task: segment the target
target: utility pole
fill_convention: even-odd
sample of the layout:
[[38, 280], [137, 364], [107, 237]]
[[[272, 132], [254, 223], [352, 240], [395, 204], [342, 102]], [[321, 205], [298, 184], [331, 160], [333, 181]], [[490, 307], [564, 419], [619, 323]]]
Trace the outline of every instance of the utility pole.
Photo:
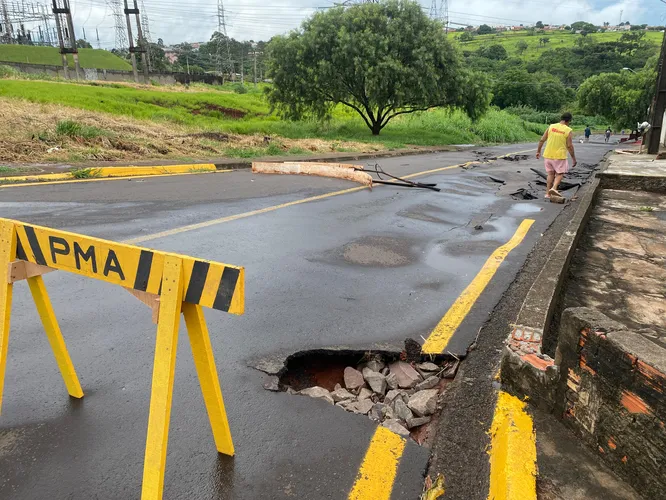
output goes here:
[[136, 19], [137, 31], [139, 47], [137, 50], [135, 47], [135, 51], [141, 51], [143, 73], [144, 71], [144, 83], [147, 84], [150, 82], [148, 62], [147, 61], [147, 55], [148, 47], [145, 39], [143, 35], [141, 22], [140, 13], [137, 2], [137, 0], [134, 0], [134, 9], [132, 9]]
[[138, 83], [139, 81], [136, 61], [135, 50], [132, 32], [129, 11], [128, 4], [127, 0], [124, 0], [124, 11], [126, 19], [129, 49], [133, 73], [135, 82]]
[[663, 126], [664, 114], [666, 110], [666, 36], [663, 36], [660, 59], [658, 67], [658, 73], [656, 85], [656, 93], [651, 110], [649, 122], [651, 125], [647, 135], [647, 150], [648, 154], [658, 154], [661, 137], [661, 131]]
[[[76, 44], [75, 31], [74, 29], [69, 0], [62, 0], [64, 5], [63, 12], [66, 16], [67, 26], [68, 24], [70, 47], [68, 51], [72, 53], [75, 65], [76, 77], [78, 81], [81, 77], [81, 70], [79, 62], [78, 51]], [[56, 0], [53, 1], [56, 3]], [[55, 15], [55, 9], [54, 12]]]
[[[65, 39], [66, 28], [62, 26], [61, 14], [67, 13], [68, 9], [66, 8], [60, 8], [57, 3], [57, 0], [53, 0], [53, 13], [55, 17], [55, 21], [59, 43], [61, 56], [65, 78], [69, 80], [69, 72], [67, 54], [76, 49], [75, 45], [73, 50], [66, 46]], [[78, 77], [78, 71], [77, 73], [77, 79]]]

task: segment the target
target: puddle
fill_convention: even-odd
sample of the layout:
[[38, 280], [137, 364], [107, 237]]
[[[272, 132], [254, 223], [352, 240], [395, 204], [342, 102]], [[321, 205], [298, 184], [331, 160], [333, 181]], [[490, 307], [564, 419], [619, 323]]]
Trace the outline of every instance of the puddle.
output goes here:
[[535, 203], [518, 203], [511, 206], [510, 211], [522, 213], [535, 213], [539, 212], [543, 210], [543, 206]]

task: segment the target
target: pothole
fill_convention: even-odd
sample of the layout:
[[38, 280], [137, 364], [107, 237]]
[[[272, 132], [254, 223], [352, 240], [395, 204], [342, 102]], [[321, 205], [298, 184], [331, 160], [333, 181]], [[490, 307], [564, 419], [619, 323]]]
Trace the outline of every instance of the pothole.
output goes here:
[[279, 374], [272, 377], [264, 386], [267, 390], [282, 391], [292, 394], [320, 399], [344, 411], [366, 416], [377, 423], [402, 436], [409, 436], [419, 444], [427, 444], [434, 433], [431, 427], [441, 409], [441, 395], [455, 376], [460, 361], [439, 359], [429, 360], [415, 351], [407, 347], [402, 353], [392, 352], [350, 351], [331, 351], [321, 350], [299, 353], [287, 359], [285, 367]]

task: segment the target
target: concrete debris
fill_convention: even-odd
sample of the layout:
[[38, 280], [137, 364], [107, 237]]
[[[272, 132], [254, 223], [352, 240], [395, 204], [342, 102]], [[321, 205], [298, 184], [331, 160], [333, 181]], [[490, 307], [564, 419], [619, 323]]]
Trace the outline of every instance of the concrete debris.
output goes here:
[[387, 374], [385, 374], [386, 378], [386, 382], [389, 389], [393, 390], [398, 388], [398, 380], [396, 375], [390, 372], [388, 368], [384, 368], [387, 372]]
[[408, 403], [408, 407], [418, 416], [423, 416], [432, 415], [436, 410], [439, 391], [436, 389], [427, 389], [416, 393], [411, 396]]
[[430, 416], [425, 416], [423, 417], [414, 417], [406, 420], [407, 428], [412, 429], [428, 423], [432, 420]]
[[[410, 431], [431, 422], [433, 414], [437, 411], [441, 379], [455, 376], [459, 362], [437, 363], [419, 360], [410, 362], [386, 359], [381, 355], [375, 355], [368, 360], [353, 366], [345, 367], [342, 375], [345, 384], [335, 383], [333, 391], [329, 392], [326, 387], [314, 386], [298, 392], [283, 381], [280, 388], [278, 377], [271, 377], [265, 385], [267, 390], [285, 390], [291, 394], [300, 394], [324, 400], [349, 412], [366, 415], [372, 420], [402, 436], [408, 436]], [[403, 351], [401, 359], [407, 357]]]
[[395, 375], [398, 381], [398, 386], [401, 388], [412, 388], [422, 381], [422, 377], [420, 375], [410, 364], [400, 361], [389, 364], [390, 372]]
[[365, 381], [361, 372], [351, 367], [346, 367], [344, 371], [344, 379], [345, 387], [350, 390], [354, 390], [364, 386], [365, 385]]
[[354, 409], [352, 411], [359, 414], [368, 414], [374, 405], [373, 401], [369, 399], [363, 399], [365, 400], [358, 401], [349, 406], [350, 409], [353, 406]]
[[324, 388], [317, 386], [307, 388], [300, 391], [300, 394], [309, 396], [315, 398], [324, 400], [333, 405], [334, 401], [328, 390]]
[[384, 427], [398, 435], [405, 437], [409, 436], [409, 432], [398, 420], [390, 419], [383, 422], [382, 425]]
[[427, 389], [431, 389], [435, 387], [439, 384], [439, 380], [440, 380], [438, 377], [433, 375], [429, 377], [415, 386], [415, 390], [418, 391], [422, 391]]
[[330, 393], [331, 396], [336, 403], [342, 401], [347, 400], [351, 400], [355, 399], [355, 395], [343, 388], [339, 388], [334, 391]]
[[393, 410], [396, 417], [397, 418], [403, 421], [407, 421], [409, 419], [413, 418], [412, 412], [405, 403], [402, 398], [396, 398], [393, 404]]
[[371, 369], [367, 367], [363, 369], [362, 374], [365, 380], [371, 389], [376, 393], [382, 396], [385, 394], [387, 387], [386, 377], [380, 373]]
[[441, 370], [441, 367], [431, 362], [425, 362], [423, 363], [419, 363], [415, 365], [416, 369], [426, 372], [437, 372]]
[[385, 403], [389, 404], [391, 403], [404, 392], [401, 391], [396, 389], [390, 389], [386, 394], [384, 400]]
[[373, 395], [372, 391], [364, 387], [359, 391], [358, 400], [360, 401], [368, 399]]
[[372, 420], [379, 422], [383, 421], [383, 420], [396, 418], [393, 409], [388, 404], [382, 403], [377, 403], [373, 405], [370, 411], [369, 416]]
[[384, 362], [380, 359], [375, 358], [365, 363], [365, 367], [366, 367], [375, 372], [381, 372], [384, 368], [386, 366]]

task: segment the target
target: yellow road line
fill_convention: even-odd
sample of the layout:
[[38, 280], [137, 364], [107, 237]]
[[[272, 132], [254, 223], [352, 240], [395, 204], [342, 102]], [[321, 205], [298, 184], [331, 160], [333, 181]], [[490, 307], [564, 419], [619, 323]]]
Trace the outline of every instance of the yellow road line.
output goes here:
[[535, 221], [531, 219], [524, 219], [510, 240], [496, 249], [487, 260], [477, 275], [456, 300], [432, 332], [422, 347], [422, 352], [432, 354], [439, 354], [443, 352], [451, 338], [509, 253], [522, 242], [528, 231]]
[[[160, 174], [138, 175], [119, 177], [88, 178], [80, 179], [66, 179], [59, 181], [41, 181], [26, 183], [0, 184], [0, 189], [3, 188], [38, 186], [42, 186], [58, 184], [66, 184], [90, 182], [111, 181], [133, 179], [156, 178], [170, 176], [174, 176], [207, 174], [224, 173], [234, 171], [231, 169], [224, 170], [200, 172], [172, 173]], [[7, 179], [12, 179], [11, 177], [7, 177]]]
[[491, 428], [490, 471], [490, 484], [488, 500], [536, 500], [536, 445], [532, 419], [525, 409], [525, 404], [520, 399], [500, 390]]
[[389, 500], [397, 472], [398, 465], [407, 441], [384, 427], [378, 426], [373, 436], [360, 468], [356, 479], [348, 498], [350, 500]]
[[[129, 239], [124, 241], [124, 243], [133, 244], [143, 243], [147, 241], [191, 231], [241, 219], [274, 211], [279, 209], [320, 200], [332, 197], [351, 193], [366, 189], [364, 186], [355, 187], [293, 201], [248, 212], [233, 215], [180, 227], [152, 234]], [[404, 176], [402, 178], [411, 178], [466, 166], [475, 162], [464, 163], [418, 172]], [[497, 158], [528, 152], [534, 150], [526, 150], [500, 156]]]

